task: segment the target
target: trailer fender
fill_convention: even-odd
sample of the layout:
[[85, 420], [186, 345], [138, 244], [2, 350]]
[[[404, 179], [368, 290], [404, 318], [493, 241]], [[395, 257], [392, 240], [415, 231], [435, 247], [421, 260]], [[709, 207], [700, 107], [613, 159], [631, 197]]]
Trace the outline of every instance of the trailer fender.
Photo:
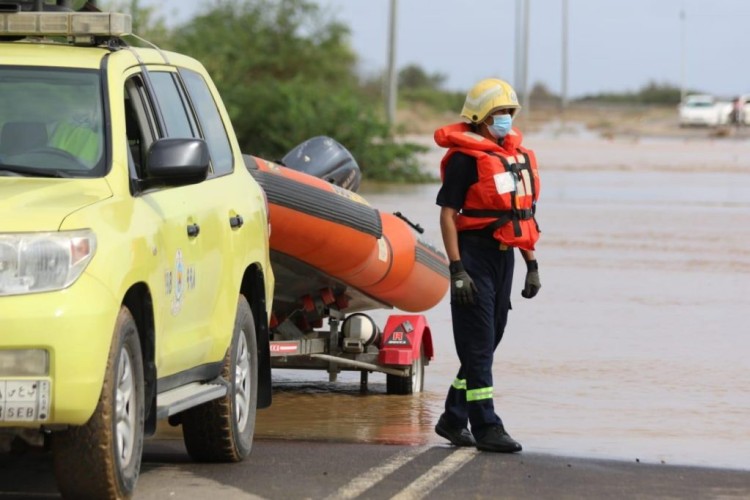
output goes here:
[[420, 349], [424, 347], [424, 354], [427, 361], [433, 359], [434, 355], [433, 345], [430, 328], [425, 317], [421, 315], [390, 315], [383, 330], [379, 355], [379, 363], [385, 365], [410, 366], [420, 355]]

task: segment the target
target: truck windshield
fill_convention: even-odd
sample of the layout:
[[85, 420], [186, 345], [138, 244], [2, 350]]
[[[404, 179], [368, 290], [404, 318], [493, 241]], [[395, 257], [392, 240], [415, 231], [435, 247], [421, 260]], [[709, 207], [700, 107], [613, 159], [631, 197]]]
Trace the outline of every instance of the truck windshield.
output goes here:
[[61, 177], [94, 177], [103, 175], [105, 171], [104, 158], [104, 121], [99, 71], [59, 68], [24, 68], [0, 66], [0, 175], [19, 175]]

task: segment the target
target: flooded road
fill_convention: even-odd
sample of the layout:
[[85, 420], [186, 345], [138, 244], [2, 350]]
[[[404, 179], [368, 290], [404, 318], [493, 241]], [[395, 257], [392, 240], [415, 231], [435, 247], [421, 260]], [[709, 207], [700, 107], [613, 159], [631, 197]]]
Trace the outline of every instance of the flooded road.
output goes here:
[[[517, 269], [513, 294], [513, 310], [494, 364], [496, 408], [512, 435], [530, 452], [750, 469], [750, 329], [747, 318], [750, 307], [750, 140], [603, 140], [529, 135], [526, 143], [537, 150], [543, 182], [538, 219], [543, 232], [537, 251], [543, 288], [533, 301], [520, 298], [524, 270]], [[431, 326], [436, 356], [425, 371], [425, 393], [413, 396], [385, 396], [385, 374], [371, 374], [368, 394], [360, 394], [358, 373], [341, 373], [338, 383], [329, 383], [326, 372], [276, 370], [273, 407], [260, 411], [256, 435], [261, 438], [416, 444], [441, 443], [432, 428], [442, 410], [443, 397], [458, 367], [451, 331], [448, 298], [424, 314]], [[425, 238], [441, 246], [435, 200], [438, 184], [381, 189], [368, 188], [360, 191], [372, 205], [383, 211], [400, 211], [426, 229]], [[433, 149], [424, 156], [428, 164], [437, 166], [441, 152]], [[375, 311], [371, 314], [381, 326], [392, 311]]]

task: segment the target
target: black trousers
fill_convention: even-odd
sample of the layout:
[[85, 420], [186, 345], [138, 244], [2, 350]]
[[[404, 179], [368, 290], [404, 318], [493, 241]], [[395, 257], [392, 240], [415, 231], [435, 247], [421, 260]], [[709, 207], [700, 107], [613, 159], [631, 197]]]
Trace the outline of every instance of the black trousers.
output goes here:
[[461, 365], [455, 380], [449, 390], [445, 404], [445, 417], [454, 427], [463, 427], [470, 423], [473, 435], [481, 435], [486, 427], [502, 424], [500, 417], [495, 413], [493, 399], [493, 382], [492, 369], [494, 352], [502, 338], [511, 306], [510, 298], [514, 264], [514, 253], [512, 248], [502, 250], [491, 240], [459, 235], [459, 246], [463, 266], [474, 282], [478, 291], [474, 305], [462, 306], [451, 303], [453, 332], [456, 349]]

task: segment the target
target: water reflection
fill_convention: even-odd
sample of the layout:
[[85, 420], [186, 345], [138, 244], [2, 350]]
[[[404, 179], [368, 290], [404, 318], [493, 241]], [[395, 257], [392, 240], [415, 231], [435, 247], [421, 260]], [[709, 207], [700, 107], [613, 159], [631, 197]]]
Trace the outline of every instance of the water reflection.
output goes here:
[[340, 381], [335, 383], [310, 381], [276, 380], [272, 407], [257, 412], [256, 437], [263, 438], [317, 440], [417, 445], [425, 443], [432, 439], [431, 435], [435, 420], [436, 394], [426, 392], [409, 396], [385, 395], [385, 384], [369, 384], [367, 392], [360, 392], [359, 382]]

